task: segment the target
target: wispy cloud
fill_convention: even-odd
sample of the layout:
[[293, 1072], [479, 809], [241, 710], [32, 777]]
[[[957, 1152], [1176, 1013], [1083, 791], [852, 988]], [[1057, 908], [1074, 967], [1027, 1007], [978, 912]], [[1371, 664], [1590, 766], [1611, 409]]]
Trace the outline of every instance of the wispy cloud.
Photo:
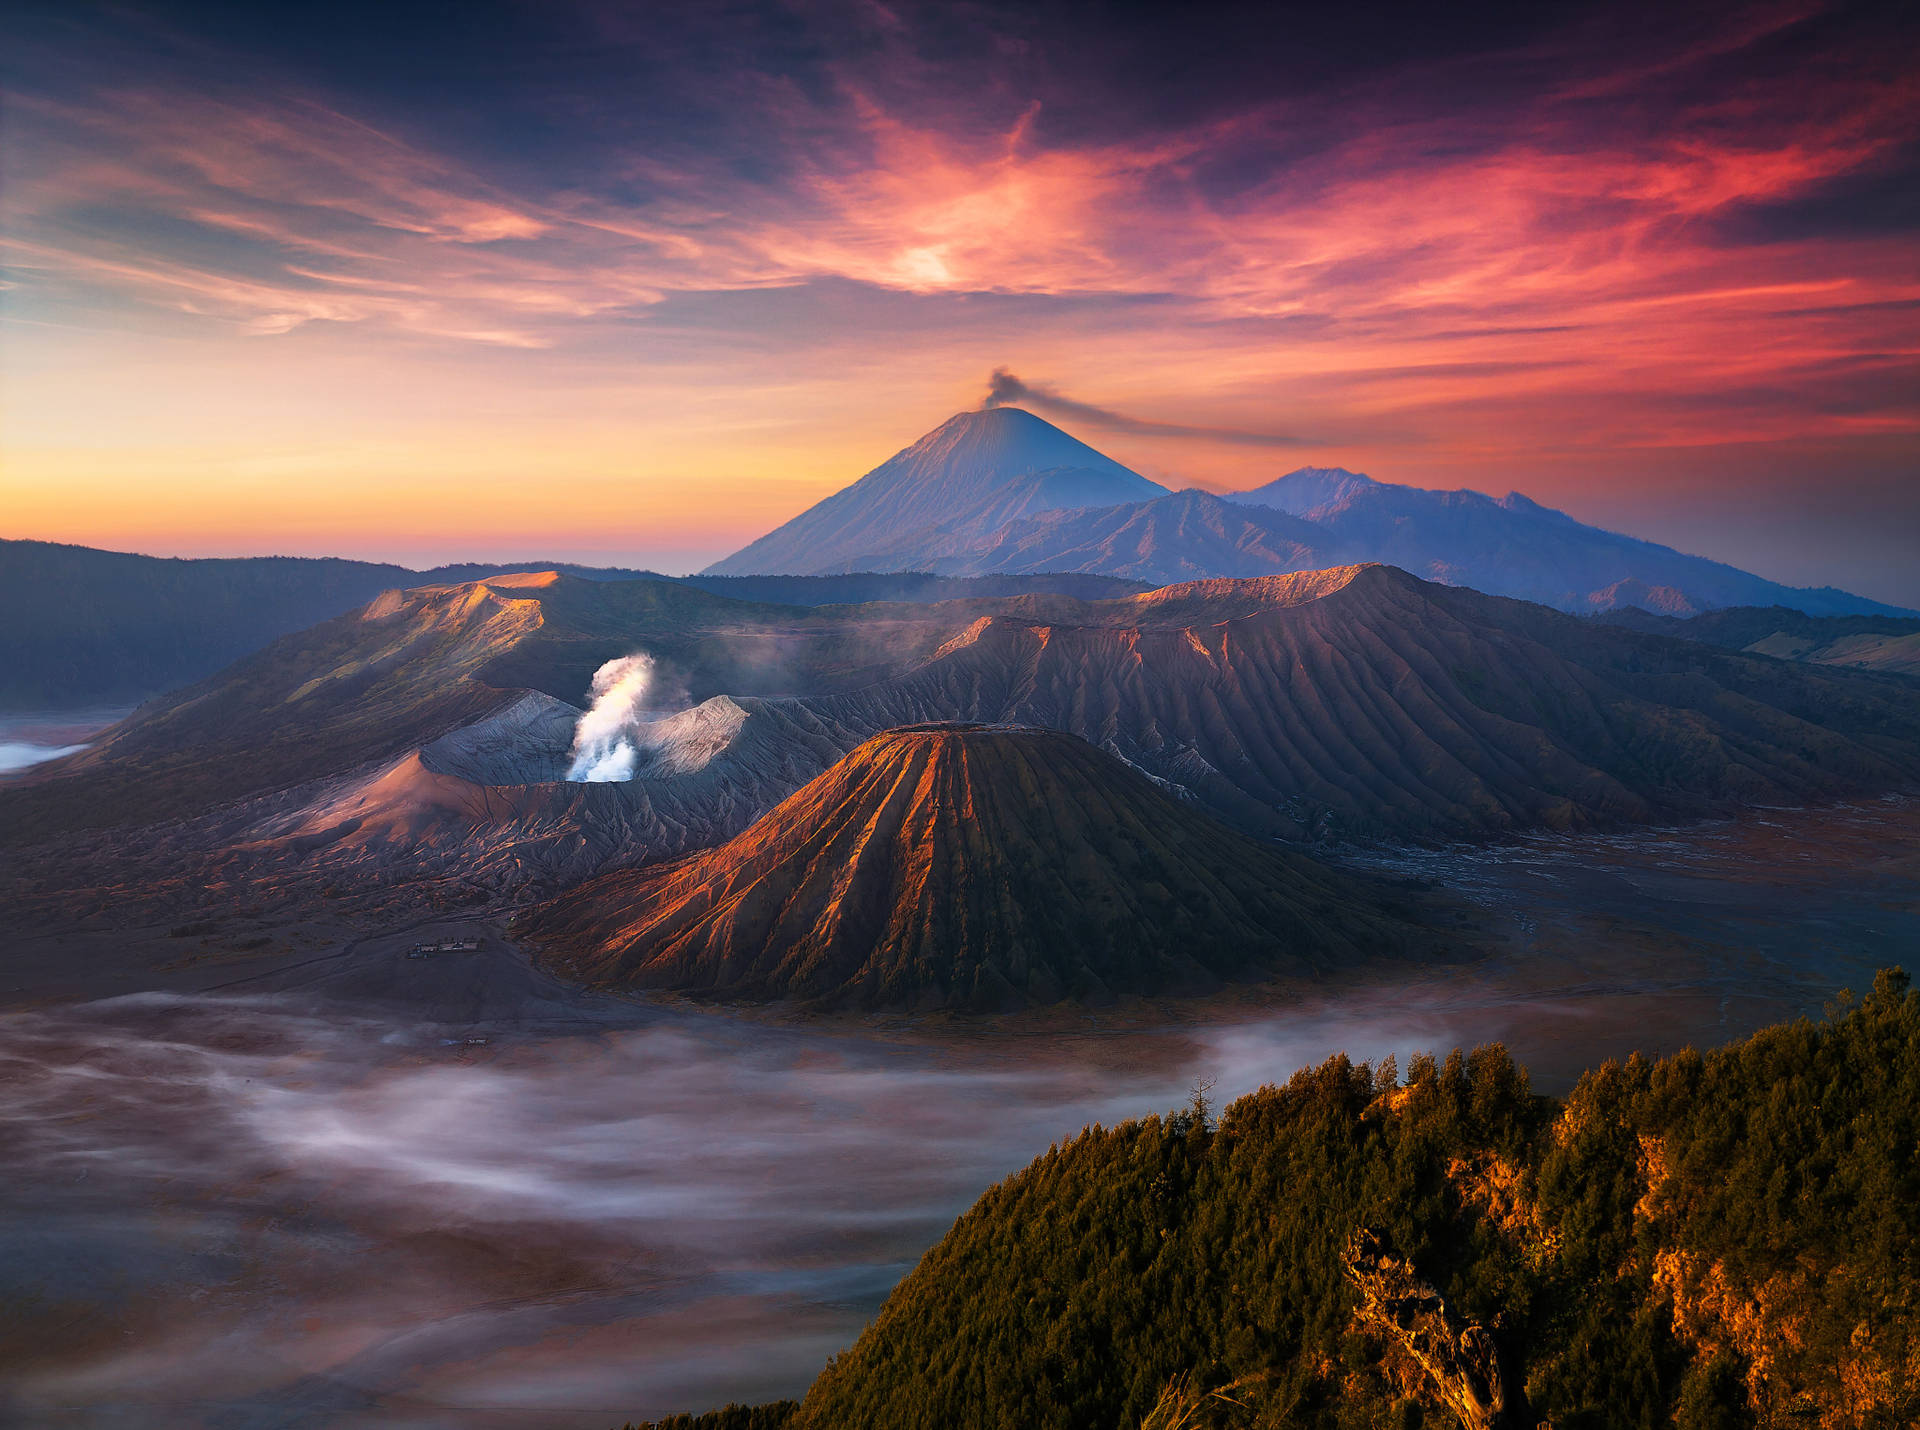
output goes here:
[[[1806, 281], [1806, 248], [1719, 242], [1715, 216], [1800, 196], [1883, 158], [1920, 117], [1910, 92], [1874, 88], [1755, 116], [1738, 96], [1698, 109], [1666, 134], [1610, 143], [1582, 102], [1550, 99], [1493, 139], [1473, 120], [1387, 115], [1297, 156], [1286, 153], [1298, 106], [1280, 102], [1138, 141], [1051, 146], [1036, 135], [1032, 106], [1003, 130], [966, 129], [933, 97], [917, 111], [896, 111], [843, 76], [831, 139], [815, 123], [785, 126], [810, 142], [775, 146], [777, 179], [643, 158], [649, 199], [627, 205], [614, 193], [513, 188], [312, 97], [197, 96], [150, 88], [102, 93], [84, 104], [17, 98], [14, 147], [34, 148], [36, 163], [10, 187], [10, 228], [43, 282], [66, 269], [143, 301], [274, 333], [311, 321], [359, 322], [419, 334], [550, 345], [567, 341], [568, 324], [642, 313], [669, 292], [757, 289], [834, 277], [906, 292], [1165, 297], [1205, 321], [1314, 316], [1348, 339], [1404, 349], [1473, 320], [1506, 332], [1580, 329], [1582, 347], [1597, 361], [1653, 303], [1668, 309], [1666, 342], [1693, 363], [1729, 346], [1706, 334], [1717, 324], [1739, 324]], [[1917, 291], [1890, 251], [1866, 242], [1828, 273], [1834, 302], [1885, 302]], [[1208, 189], [1207, 167], [1231, 151], [1255, 176], [1224, 198]]]

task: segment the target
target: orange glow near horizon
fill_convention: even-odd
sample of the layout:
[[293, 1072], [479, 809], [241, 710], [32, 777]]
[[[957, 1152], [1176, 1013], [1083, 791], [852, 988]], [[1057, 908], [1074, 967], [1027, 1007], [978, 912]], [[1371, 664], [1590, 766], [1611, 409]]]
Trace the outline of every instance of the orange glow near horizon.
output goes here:
[[[1920, 601], [1884, 544], [1914, 538], [1912, 495], [1891, 478], [1920, 457], [1914, 245], [1897, 231], [1737, 237], [1738, 225], [1881, 165], [1920, 124], [1920, 90], [1862, 82], [1776, 116], [1739, 91], [1662, 138], [1612, 139], [1549, 105], [1491, 138], [1383, 120], [1218, 192], [1208, 176], [1223, 154], [1280, 147], [1304, 115], [1283, 102], [1138, 138], [1049, 146], [1033, 116], [983, 132], [939, 111], [903, 113], [848, 80], [846, 158], [799, 161], [778, 188], [633, 153], [633, 172], [674, 198], [636, 208], [603, 194], [522, 188], [313, 94], [193, 95], [129, 86], [82, 103], [9, 96], [5, 343], [0, 353], [0, 534], [166, 554], [330, 554], [432, 561], [552, 556], [687, 570], [726, 553], [855, 478], [980, 395], [996, 365], [1144, 422], [1294, 435], [1272, 447], [1107, 430], [1035, 410], [1169, 486], [1248, 487], [1302, 464], [1344, 465], [1390, 481], [1524, 492], [1589, 520], [1711, 548], [1715, 530], [1691, 516], [1745, 460], [1766, 500], [1856, 503], [1869, 572], [1856, 587]], [[1849, 579], [1844, 555], [1796, 561], [1792, 533], [1754, 549], [1736, 519], [1714, 554], [1798, 582]]]

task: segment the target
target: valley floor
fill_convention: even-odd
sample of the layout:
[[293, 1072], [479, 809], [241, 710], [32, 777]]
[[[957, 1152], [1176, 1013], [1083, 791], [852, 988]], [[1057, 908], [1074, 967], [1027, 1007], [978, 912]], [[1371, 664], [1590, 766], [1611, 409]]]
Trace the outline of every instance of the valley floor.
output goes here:
[[[10, 1168], [0, 1208], [0, 1420], [49, 1425], [412, 1425], [605, 1427], [635, 1417], [798, 1392], [978, 1192], [1083, 1125], [1175, 1106], [1205, 1076], [1222, 1102], [1343, 1048], [1359, 1059], [1503, 1039], [1548, 1092], [1605, 1057], [1720, 1043], [1805, 1012], [1920, 947], [1920, 800], [1903, 798], [1632, 834], [1372, 854], [1358, 861], [1464, 911], [1478, 961], [1374, 973], [1348, 984], [1244, 991], [1202, 1003], [1134, 1003], [991, 1022], [948, 1018], [818, 1022], [580, 993], [548, 979], [486, 919], [258, 910], [217, 921], [119, 929], [110, 893], [62, 924], [0, 933], [0, 1156]], [[408, 958], [413, 944], [472, 937], [481, 949]]]

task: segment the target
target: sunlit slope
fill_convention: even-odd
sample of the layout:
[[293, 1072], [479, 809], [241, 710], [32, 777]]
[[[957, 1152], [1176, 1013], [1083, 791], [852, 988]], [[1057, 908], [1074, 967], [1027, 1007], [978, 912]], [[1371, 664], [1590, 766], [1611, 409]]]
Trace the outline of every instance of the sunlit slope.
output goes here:
[[1159, 584], [1210, 577], [1253, 577], [1325, 566], [1336, 545], [1312, 524], [1274, 510], [1237, 505], [1206, 492], [1189, 490], [1129, 503], [1023, 514], [994, 524], [972, 520], [907, 533], [880, 550], [861, 553], [847, 562], [850, 568], [914, 567], [955, 574], [1058, 572], [1098, 573]]
[[1920, 1001], [1900, 974], [1883, 974], [1872, 996], [1835, 1024], [1776, 1027], [1721, 1051], [1609, 1065], [1587, 1075], [1563, 1105], [1530, 1095], [1525, 1075], [1497, 1047], [1395, 1072], [1334, 1060], [1235, 1102], [1213, 1127], [1189, 1114], [1082, 1131], [984, 1195], [898, 1287], [856, 1344], [826, 1367], [795, 1414], [762, 1422], [808, 1430], [1140, 1426], [1153, 1430], [1329, 1430], [1357, 1426], [1557, 1427], [1910, 1426], [1920, 1414], [1920, 1298], [1910, 1266], [1920, 1220], [1912, 1109], [1920, 1095]]
[[0, 836], [18, 838], [61, 827], [156, 821], [261, 791], [285, 787], [394, 754], [499, 708], [512, 697], [477, 678], [485, 664], [539, 628], [541, 604], [513, 587], [482, 584], [430, 589], [402, 601], [395, 597], [280, 640], [213, 677], [142, 707], [92, 751], [0, 795]]
[[598, 981], [761, 999], [791, 998], [874, 1007], [954, 1006], [988, 1008], [1124, 992], [1202, 991], [1230, 978], [1311, 973], [1401, 949], [1411, 930], [1378, 910], [1378, 892], [1302, 857], [1240, 835], [1079, 738], [1048, 730], [925, 725], [875, 736], [726, 844], [673, 865], [605, 875], [525, 918], [522, 927], [572, 970]]
[[[321, 781], [311, 798], [405, 832], [419, 821], [379, 813], [391, 787], [345, 795], [337, 782], [377, 777], [396, 760], [495, 718], [530, 693], [577, 706], [599, 664], [643, 649], [659, 662], [659, 710], [734, 700], [725, 738], [693, 777], [661, 766], [648, 779], [668, 853], [732, 833], [873, 733], [904, 725], [956, 719], [1067, 730], [1198, 796], [1215, 813], [1251, 831], [1293, 837], [1472, 837], [1525, 828], [1579, 829], [1882, 791], [1920, 783], [1920, 692], [1911, 678], [1769, 658], [1562, 615], [1542, 607], [1420, 581], [1391, 567], [1361, 566], [1240, 580], [1208, 579], [1096, 602], [1048, 593], [918, 604], [794, 607], [735, 601], [677, 583], [584, 581], [547, 573], [387, 594], [361, 612], [286, 638], [199, 685], [147, 705], [94, 750], [0, 786], [0, 838], [19, 840], [63, 828], [147, 824]], [[425, 758], [424, 768], [483, 788], [555, 781], [567, 766], [567, 712], [547, 706], [540, 721], [487, 724], [487, 760]], [[535, 805], [471, 795], [453, 805], [505, 812], [496, 851]], [[647, 820], [597, 846], [634, 858], [653, 848]], [[561, 790], [535, 802], [557, 840], [566, 824]], [[290, 811], [277, 795], [275, 830]]]
[[22, 838], [60, 827], [148, 822], [378, 764], [509, 707], [528, 690], [579, 700], [597, 664], [643, 645], [671, 661], [685, 679], [723, 686], [783, 678], [792, 665], [811, 679], [828, 679], [850, 663], [860, 679], [877, 660], [867, 637], [843, 641], [844, 623], [787, 608], [734, 601], [670, 582], [590, 582], [548, 572], [386, 593], [362, 610], [282, 639], [205, 681], [142, 707], [94, 750], [0, 792], [0, 837]]

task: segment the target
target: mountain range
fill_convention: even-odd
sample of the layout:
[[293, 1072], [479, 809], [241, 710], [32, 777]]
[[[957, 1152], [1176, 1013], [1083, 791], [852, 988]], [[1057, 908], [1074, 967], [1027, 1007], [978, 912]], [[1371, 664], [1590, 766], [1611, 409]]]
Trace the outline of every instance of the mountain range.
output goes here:
[[1728, 607], [1782, 607], [1817, 616], [1913, 615], [1833, 588], [1793, 589], [1720, 563], [1586, 525], [1513, 493], [1501, 498], [1396, 486], [1337, 468], [1305, 468], [1244, 492], [1169, 491], [1021, 408], [999, 407], [958, 415], [840, 492], [694, 577], [552, 562], [468, 563], [418, 570], [382, 563], [290, 557], [167, 559], [31, 541], [0, 541], [0, 605], [13, 617], [0, 632], [0, 713], [129, 705], [203, 677], [274, 639], [360, 607], [386, 589], [449, 584], [520, 571], [556, 570], [582, 579], [679, 581], [742, 600], [815, 605], [1056, 593], [1091, 599], [1209, 577], [1247, 577], [1383, 562], [1431, 580], [1586, 613], [1637, 607], [1677, 619]]
[[1372, 562], [1396, 565], [1424, 578], [1586, 613], [1634, 605], [1677, 616], [1736, 605], [1784, 605], [1813, 615], [1910, 614], [1834, 588], [1793, 589], [1721, 563], [1594, 527], [1514, 493], [1497, 498], [1470, 491], [1432, 491], [1381, 482], [1343, 469], [1304, 468], [1242, 493], [1168, 492], [1020, 408], [997, 407], [956, 416], [853, 484], [707, 570], [714, 574], [922, 570], [945, 574], [1084, 572], [1162, 584], [1210, 576], [1249, 577]]
[[[1075, 735], [1243, 832], [1297, 841], [1474, 838], [1538, 828], [1574, 831], [1903, 788], [1920, 779], [1920, 715], [1911, 678], [1750, 654], [1574, 617], [1374, 565], [1256, 579], [1199, 581], [1097, 602], [1048, 593], [942, 602], [806, 607], [740, 602], [672, 581], [590, 581], [547, 572], [390, 593], [357, 612], [282, 639], [208, 680], [151, 703], [86, 750], [0, 784], [0, 833], [16, 883], [53, 897], [73, 880], [117, 886], [414, 889], [439, 885], [518, 908], [601, 873], [688, 854], [729, 840], [869, 739], [894, 727], [953, 721], [1045, 727]], [[595, 784], [567, 779], [573, 739], [595, 671], [638, 650], [656, 661], [657, 702], [626, 717], [635, 757], [631, 778]], [[83, 847], [116, 864], [110, 876], [74, 852]]]
[[0, 540], [0, 607], [9, 617], [0, 630], [0, 711], [42, 711], [132, 704], [208, 676], [273, 640], [363, 607], [386, 590], [464, 582], [520, 571], [556, 570], [579, 579], [679, 581], [744, 600], [800, 605], [937, 600], [1051, 590], [1091, 598], [1137, 590], [1139, 584], [1091, 575], [942, 578], [925, 573], [871, 574], [843, 577], [672, 577], [649, 571], [540, 561], [460, 564], [420, 570], [385, 563], [284, 557], [162, 558], [37, 541]]
[[1820, 664], [1920, 675], [1920, 619], [1868, 615], [1819, 619], [1787, 607], [1737, 607], [1709, 612], [1688, 618], [1669, 616], [1632, 606], [1606, 613], [1602, 619], [1612, 624], [1754, 653]]

